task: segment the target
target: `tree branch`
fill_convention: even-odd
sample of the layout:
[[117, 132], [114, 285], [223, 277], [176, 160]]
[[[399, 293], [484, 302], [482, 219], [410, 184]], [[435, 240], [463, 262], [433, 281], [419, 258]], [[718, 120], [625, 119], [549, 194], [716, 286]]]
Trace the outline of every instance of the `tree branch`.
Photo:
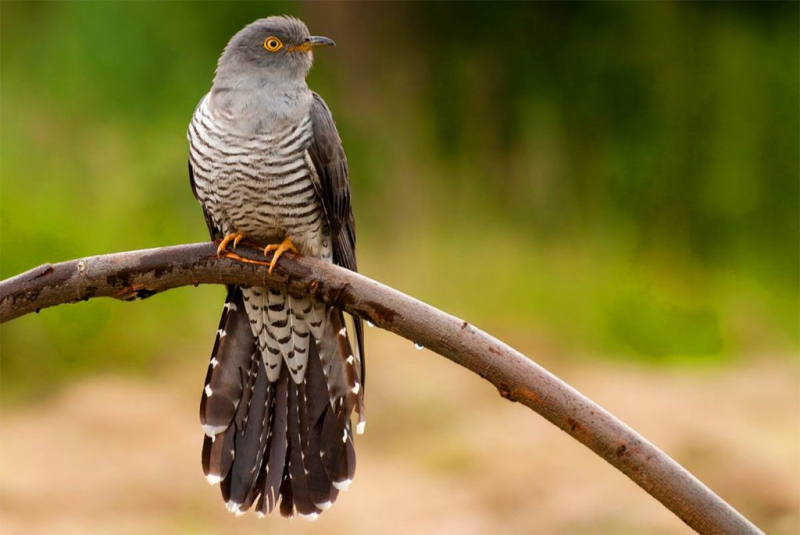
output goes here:
[[512, 348], [469, 324], [375, 281], [320, 260], [289, 253], [283, 255], [272, 275], [268, 275], [263, 256], [240, 247], [225, 258], [217, 259], [215, 244], [203, 243], [104, 255], [39, 267], [0, 283], [0, 323], [43, 308], [98, 297], [111, 297], [124, 300], [142, 299], [167, 289], [194, 284], [246, 284], [278, 288], [296, 296], [311, 295], [317, 300], [340, 308], [434, 351], [490, 381], [504, 398], [526, 405], [593, 451], [627, 476], [700, 534], [762, 533], [759, 529], [668, 456], [606, 411], [562, 381]]

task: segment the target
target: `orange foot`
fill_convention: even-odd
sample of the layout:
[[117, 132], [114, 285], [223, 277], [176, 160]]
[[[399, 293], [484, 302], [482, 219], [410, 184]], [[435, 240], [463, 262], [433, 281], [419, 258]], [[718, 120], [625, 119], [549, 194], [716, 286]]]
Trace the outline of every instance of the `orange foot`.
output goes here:
[[234, 249], [238, 244], [245, 236], [245, 234], [241, 232], [237, 232], [235, 233], [226, 235], [222, 240], [217, 250], [217, 256], [220, 257], [226, 250], [227, 245], [232, 241], [234, 242]]
[[290, 250], [296, 253], [298, 252], [290, 238], [286, 237], [280, 245], [273, 244], [267, 245], [264, 251], [264, 255], [267, 255], [270, 251], [275, 251], [269, 267], [268, 273], [271, 274], [279, 258], [285, 251]]

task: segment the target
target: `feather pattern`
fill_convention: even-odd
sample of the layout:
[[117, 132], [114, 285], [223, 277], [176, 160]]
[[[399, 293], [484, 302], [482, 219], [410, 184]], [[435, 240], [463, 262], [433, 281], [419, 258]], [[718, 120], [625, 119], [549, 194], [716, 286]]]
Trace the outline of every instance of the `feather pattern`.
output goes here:
[[[203, 469], [210, 482], [219, 484], [228, 509], [240, 514], [252, 507], [263, 516], [277, 510], [286, 517], [295, 514], [311, 519], [329, 508], [353, 479], [356, 463], [351, 419], [357, 412], [359, 433], [364, 426], [364, 352], [362, 320], [354, 318], [351, 333], [341, 312], [307, 297], [298, 298], [263, 287], [231, 286], [228, 291], [201, 398], [200, 417], [205, 434], [202, 456]], [[241, 102], [232, 96], [235, 86], [224, 86], [225, 73], [236, 72], [221, 63], [213, 90], [200, 101], [188, 129], [190, 184], [201, 206], [212, 239], [239, 232], [261, 245], [291, 239], [300, 253], [321, 258], [355, 271], [355, 225], [351, 207], [347, 162], [335, 124], [324, 101], [304, 85], [295, 85], [288, 104], [269, 101], [270, 92], [261, 86]]]
[[[201, 400], [201, 422], [206, 432], [202, 457], [204, 470], [210, 482], [219, 484], [228, 509], [240, 514], [254, 505], [259, 514], [268, 514], [278, 508], [283, 515], [298, 515], [311, 520], [332, 505], [341, 490], [346, 490], [353, 478], [355, 467], [351, 418], [354, 409], [363, 419], [361, 354], [352, 352], [343, 313], [307, 298], [296, 298], [265, 288], [231, 286], [229, 290], [216, 338]], [[218, 226], [228, 231], [231, 225], [210, 216], [212, 236]]]

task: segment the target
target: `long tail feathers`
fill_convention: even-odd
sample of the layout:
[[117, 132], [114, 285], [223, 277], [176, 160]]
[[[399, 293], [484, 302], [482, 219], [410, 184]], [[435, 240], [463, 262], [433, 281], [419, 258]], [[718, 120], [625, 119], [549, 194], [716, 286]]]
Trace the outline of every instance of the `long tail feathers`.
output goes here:
[[[322, 307], [306, 299], [285, 298], [289, 308], [283, 318], [291, 324], [291, 348], [282, 347], [286, 342], [282, 338], [280, 368], [267, 371], [264, 355], [273, 344], [259, 343], [254, 333], [258, 322], [251, 320], [246, 305], [252, 304], [254, 288], [244, 294], [239, 287], [231, 287], [224, 308], [201, 401], [200, 415], [205, 434], [202, 458], [204, 472], [211, 483], [220, 482], [223, 497], [230, 511], [242, 514], [254, 505], [257, 513], [265, 515], [277, 509], [285, 516], [299, 515], [311, 520], [334, 504], [340, 490], [346, 490], [355, 474], [355, 456], [351, 418], [354, 411], [358, 414], [358, 431], [362, 430], [364, 421], [361, 329], [356, 326], [358, 343], [355, 355], [351, 347], [343, 314], [335, 309]], [[304, 350], [308, 358], [303, 373], [293, 372], [287, 364], [302, 364]], [[274, 360], [274, 353], [266, 356], [267, 365]], [[263, 340], [265, 333], [263, 327], [258, 333]]]

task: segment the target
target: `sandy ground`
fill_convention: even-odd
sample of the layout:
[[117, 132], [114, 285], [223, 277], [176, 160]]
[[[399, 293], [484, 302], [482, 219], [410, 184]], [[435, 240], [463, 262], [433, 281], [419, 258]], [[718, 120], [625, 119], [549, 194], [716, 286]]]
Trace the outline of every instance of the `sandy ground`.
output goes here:
[[[154, 379], [101, 377], [85, 380], [36, 405], [3, 407], [0, 423], [0, 534], [279, 533], [436, 533], [649, 534], [690, 533], [689, 529], [634, 484], [575, 441], [527, 409], [501, 399], [490, 385], [447, 361], [391, 335], [371, 329], [367, 393], [368, 425], [357, 445], [359, 463], [355, 482], [331, 510], [314, 523], [277, 517], [233, 516], [225, 510], [217, 489], [206, 484], [199, 463], [202, 436], [196, 413], [206, 365], [204, 356], [190, 367], [164, 369]], [[546, 349], [510, 339], [518, 347], [655, 442], [768, 533], [800, 534], [800, 367], [796, 358], [753, 359], [727, 366], [689, 370], [656, 368], [611, 360], [540, 358]]]

